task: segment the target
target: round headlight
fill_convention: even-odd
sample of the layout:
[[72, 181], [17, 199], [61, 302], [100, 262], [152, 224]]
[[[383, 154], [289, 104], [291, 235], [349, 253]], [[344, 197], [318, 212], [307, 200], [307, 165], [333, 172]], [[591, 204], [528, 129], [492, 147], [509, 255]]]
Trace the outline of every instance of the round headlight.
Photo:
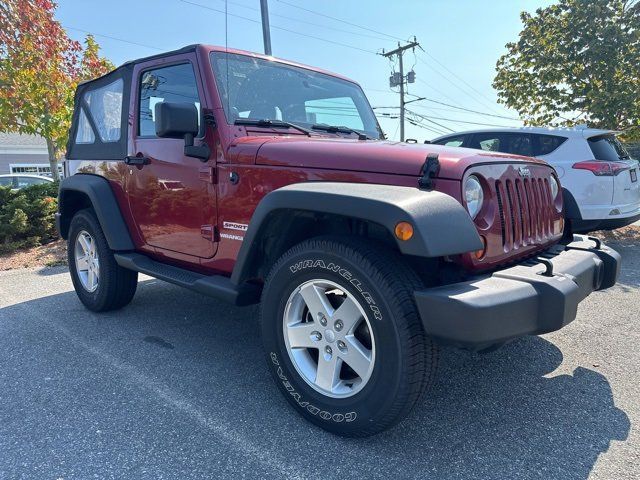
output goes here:
[[554, 175], [551, 175], [549, 180], [550, 190], [551, 190], [552, 200], [554, 200], [557, 198], [559, 191], [559, 185]]
[[482, 206], [484, 198], [482, 187], [477, 177], [471, 174], [466, 180], [464, 188], [464, 192], [467, 210], [472, 219], [475, 219]]

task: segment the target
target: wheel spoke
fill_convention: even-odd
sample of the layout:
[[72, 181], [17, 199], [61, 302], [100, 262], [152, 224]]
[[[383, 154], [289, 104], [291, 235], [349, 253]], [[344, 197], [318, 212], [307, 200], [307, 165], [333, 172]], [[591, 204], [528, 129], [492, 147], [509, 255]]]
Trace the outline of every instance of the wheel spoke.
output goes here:
[[347, 353], [342, 353], [340, 354], [343, 360], [350, 367], [362, 378], [366, 378], [371, 364], [371, 352], [364, 347], [353, 335], [347, 335], [345, 339], [347, 346]]
[[332, 308], [325, 293], [325, 289], [318, 287], [313, 284], [309, 284], [301, 289], [300, 293], [304, 300], [314, 320], [317, 319], [318, 314], [322, 314], [327, 318], [331, 317]]
[[320, 332], [319, 327], [314, 321], [309, 323], [299, 323], [287, 326], [287, 334], [291, 348], [313, 348], [311, 347], [319, 348], [316, 341], [313, 340], [312, 336], [312, 332], [316, 331]]
[[96, 282], [96, 277], [95, 273], [93, 269], [89, 269], [88, 273], [88, 277], [87, 281], [88, 285], [88, 289], [91, 290], [95, 288]]
[[78, 272], [79, 271], [84, 271], [88, 270], [89, 266], [89, 262], [87, 256], [83, 256], [76, 259], [76, 264]]
[[85, 255], [89, 255], [91, 251], [91, 246], [90, 242], [85, 235], [81, 234], [78, 238], [78, 242], [80, 245]]
[[320, 351], [318, 362], [318, 365], [315, 382], [319, 387], [332, 392], [339, 379], [340, 368], [342, 364], [342, 362], [336, 354], [332, 355], [329, 359], [325, 359], [324, 352]]
[[341, 320], [343, 323], [343, 329], [345, 334], [352, 334], [360, 321], [363, 317], [361, 312], [356, 302], [348, 295], [343, 302], [335, 311], [332, 317], [333, 321]]

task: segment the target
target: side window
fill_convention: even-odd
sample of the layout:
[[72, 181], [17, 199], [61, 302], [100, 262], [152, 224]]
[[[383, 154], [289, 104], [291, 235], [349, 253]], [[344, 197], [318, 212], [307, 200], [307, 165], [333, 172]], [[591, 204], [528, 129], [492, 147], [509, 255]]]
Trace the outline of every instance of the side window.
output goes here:
[[471, 147], [488, 151], [508, 153], [527, 156], [533, 156], [533, 151], [531, 137], [529, 134], [505, 133], [494, 132], [496, 133], [483, 133], [475, 134], [473, 140]]
[[46, 181], [37, 178], [27, 177], [22, 177], [18, 176], [17, 179], [17, 183], [16, 188], [22, 188], [34, 185], [36, 185], [44, 183]]
[[13, 184], [13, 177], [0, 177], [0, 187], [5, 187], [14, 185]]
[[155, 105], [160, 102], [193, 103], [200, 113], [200, 101], [193, 66], [188, 63], [144, 71], [140, 77], [138, 107], [139, 123], [138, 136], [155, 137]]
[[568, 139], [568, 138], [554, 135], [537, 134], [535, 135], [534, 150], [534, 156], [540, 156], [549, 154], [556, 150], [560, 146]]
[[443, 139], [437, 142], [433, 142], [441, 145], [453, 147], [459, 147], [463, 145], [465, 140], [466, 136], [462, 135], [458, 135], [460, 136], [448, 137]]
[[[121, 136], [121, 123], [123, 103], [123, 79], [117, 79], [116, 81], [97, 89], [87, 91], [83, 96], [83, 101], [89, 109], [89, 113], [97, 129], [97, 133], [103, 143], [118, 142]], [[83, 108], [80, 112], [78, 127], [75, 142], [81, 144], [90, 144], [95, 142], [95, 134]]]
[[505, 144], [504, 140], [499, 134], [491, 133], [485, 133], [481, 134], [475, 134], [472, 148], [476, 148], [488, 151], [504, 152]]
[[517, 155], [530, 156], [534, 156], [531, 138], [530, 134], [510, 134], [505, 136], [507, 140], [507, 146], [503, 151]]

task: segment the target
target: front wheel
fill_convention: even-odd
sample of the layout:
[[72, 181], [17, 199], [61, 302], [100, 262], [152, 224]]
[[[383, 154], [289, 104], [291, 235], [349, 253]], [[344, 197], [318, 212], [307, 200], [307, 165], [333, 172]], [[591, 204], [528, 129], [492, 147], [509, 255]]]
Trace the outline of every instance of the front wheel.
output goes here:
[[410, 411], [435, 374], [436, 346], [424, 333], [413, 299], [413, 292], [422, 285], [416, 275], [398, 254], [355, 238], [311, 239], [292, 248], [273, 267], [265, 283], [261, 305], [261, 328], [268, 363], [279, 388], [296, 410], [313, 423], [334, 433], [347, 436], [368, 436], [379, 432], [397, 423]]
[[69, 269], [74, 287], [81, 302], [90, 310], [97, 312], [113, 310], [120, 308], [128, 304], [134, 296], [137, 286], [138, 272], [125, 269], [117, 264], [103, 232], [100, 224], [92, 210], [86, 209], [76, 213], [71, 221], [67, 248]]

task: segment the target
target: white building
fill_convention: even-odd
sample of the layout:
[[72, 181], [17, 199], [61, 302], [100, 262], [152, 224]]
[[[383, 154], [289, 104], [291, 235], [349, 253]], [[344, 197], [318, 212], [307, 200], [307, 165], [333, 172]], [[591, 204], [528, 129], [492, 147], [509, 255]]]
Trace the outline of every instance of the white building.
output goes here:
[[[42, 137], [0, 132], [0, 174], [17, 173], [24, 173], [50, 176], [50, 168], [47, 149], [46, 142]], [[60, 164], [59, 168], [62, 173], [62, 165]]]

